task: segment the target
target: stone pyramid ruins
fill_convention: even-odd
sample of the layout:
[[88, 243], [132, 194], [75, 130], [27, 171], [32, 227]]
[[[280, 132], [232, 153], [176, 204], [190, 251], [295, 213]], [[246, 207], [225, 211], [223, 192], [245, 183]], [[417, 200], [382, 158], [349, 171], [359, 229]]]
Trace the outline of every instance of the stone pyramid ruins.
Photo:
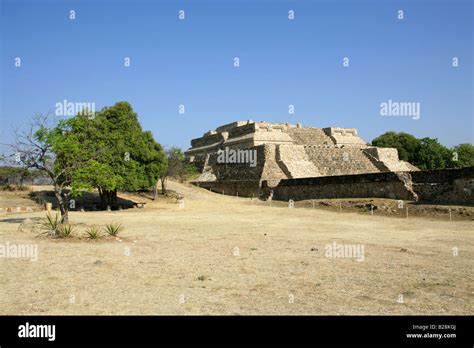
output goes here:
[[414, 171], [419, 170], [409, 163], [399, 159], [397, 150], [393, 148], [379, 148], [370, 145], [357, 135], [357, 130], [353, 128], [321, 128], [303, 127], [299, 124], [257, 122], [251, 121], [239, 121], [221, 126], [191, 141], [191, 147], [185, 153], [187, 160], [196, 165], [202, 174], [198, 180], [202, 182], [217, 181], [246, 181], [259, 182], [266, 181], [271, 184], [276, 184], [282, 179], [287, 179], [387, 172]]

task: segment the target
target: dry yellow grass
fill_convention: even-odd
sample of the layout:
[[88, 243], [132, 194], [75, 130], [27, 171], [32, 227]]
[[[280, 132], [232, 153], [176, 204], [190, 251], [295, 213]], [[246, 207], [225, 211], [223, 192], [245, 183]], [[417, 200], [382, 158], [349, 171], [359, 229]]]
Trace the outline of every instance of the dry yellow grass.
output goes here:
[[[171, 183], [172, 187], [185, 194], [185, 208], [173, 202], [162, 202], [143, 209], [108, 212], [71, 212], [71, 222], [99, 225], [114, 221], [124, 225], [121, 242], [111, 238], [98, 241], [51, 239], [26, 231], [21, 232], [17, 229], [24, 218], [42, 217], [45, 213], [12, 214], [0, 216], [0, 243], [36, 243], [39, 249], [39, 260], [35, 262], [19, 258], [0, 258], [0, 314], [327, 314], [473, 314], [474, 300], [473, 272], [474, 262], [473, 221], [438, 221], [418, 218], [406, 219], [307, 209], [291, 209], [252, 203], [250, 199], [222, 196], [198, 189]], [[325, 258], [325, 244], [364, 244], [365, 258], [362, 263], [349, 258]], [[453, 248], [458, 248], [459, 256], [453, 256]], [[403, 303], [398, 303], [399, 295], [403, 295]]]

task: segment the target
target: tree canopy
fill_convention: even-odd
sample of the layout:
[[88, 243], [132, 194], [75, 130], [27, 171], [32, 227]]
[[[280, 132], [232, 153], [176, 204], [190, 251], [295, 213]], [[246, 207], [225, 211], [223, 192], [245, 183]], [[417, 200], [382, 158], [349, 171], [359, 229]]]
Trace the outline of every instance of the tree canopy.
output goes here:
[[72, 180], [72, 188], [75, 193], [92, 188], [98, 188], [104, 206], [116, 204], [116, 190], [136, 191], [154, 186], [160, 176], [166, 169], [166, 158], [161, 145], [154, 140], [151, 132], [142, 130], [137, 114], [133, 110], [130, 104], [126, 102], [120, 102], [111, 107], [105, 108], [95, 114], [93, 118], [86, 116], [79, 115], [68, 120], [69, 132], [65, 134], [71, 141], [81, 148], [81, 153], [86, 155], [90, 160], [87, 165], [80, 168], [74, 172]]
[[393, 131], [389, 131], [376, 138], [372, 141], [372, 145], [380, 147], [392, 147], [397, 149], [401, 160], [407, 161], [421, 169], [431, 169], [458, 168], [474, 166], [474, 146], [470, 144], [461, 144], [450, 149], [439, 143], [438, 139], [426, 137], [419, 139], [410, 134], [402, 132], [398, 133]]
[[372, 145], [380, 147], [392, 147], [398, 149], [399, 159], [415, 164], [416, 160], [416, 154], [420, 147], [420, 143], [418, 139], [412, 135], [403, 132], [397, 133], [393, 131], [389, 131], [380, 136], [376, 138], [372, 141]]
[[453, 147], [453, 159], [454, 167], [458, 168], [469, 167], [474, 167], [474, 145], [468, 143], [464, 143]]

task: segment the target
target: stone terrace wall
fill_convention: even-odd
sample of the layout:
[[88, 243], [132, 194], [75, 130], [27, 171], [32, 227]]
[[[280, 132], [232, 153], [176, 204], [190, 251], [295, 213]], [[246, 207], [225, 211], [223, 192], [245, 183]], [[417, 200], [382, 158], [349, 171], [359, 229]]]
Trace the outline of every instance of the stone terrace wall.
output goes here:
[[246, 197], [259, 197], [260, 193], [260, 181], [212, 181], [210, 182], [196, 182], [195, 185], [199, 187], [205, 188], [214, 192], [227, 195]]
[[259, 182], [262, 176], [263, 168], [265, 164], [265, 154], [264, 145], [247, 149], [251, 151], [256, 151], [256, 166], [251, 167], [249, 163], [217, 163], [218, 156], [217, 152], [209, 155], [208, 166], [212, 168], [213, 174], [216, 176], [217, 180], [226, 181], [239, 180], [254, 181]]
[[366, 147], [367, 143], [357, 135], [357, 130], [354, 128], [352, 128], [326, 127], [328, 128], [323, 128], [323, 131], [331, 138], [334, 143], [338, 145], [342, 145], [358, 147]]
[[290, 179], [281, 180], [277, 187], [269, 188], [266, 182], [262, 182], [262, 193], [266, 194], [271, 188], [274, 194], [273, 198], [279, 200], [286, 200], [293, 199], [294, 201], [310, 199], [353, 198], [362, 198], [366, 197], [375, 198], [385, 198], [409, 200], [417, 200], [416, 196], [410, 189], [411, 181], [408, 173], [396, 173], [389, 172], [385, 173], [379, 173], [325, 177], [310, 178]]
[[279, 184], [271, 188], [266, 181], [262, 182], [262, 195], [268, 194], [270, 190], [274, 191], [274, 199], [286, 201], [290, 199], [297, 200], [335, 198], [386, 198], [419, 201], [423, 203], [453, 204], [464, 205], [474, 205], [474, 167], [469, 168], [402, 172], [388, 172], [364, 174], [292, 179], [281, 180]]
[[236, 128], [234, 127], [239, 127], [245, 125], [253, 123], [253, 121], [252, 120], [248, 120], [246, 121], [237, 121], [226, 124], [219, 127], [217, 127], [215, 131], [219, 133], [222, 132], [227, 132], [230, 130]]
[[252, 124], [245, 125], [235, 128], [229, 130], [229, 138], [232, 138], [241, 136], [246, 134], [250, 134], [255, 132], [255, 125], [254, 123]]
[[474, 205], [474, 167], [469, 168], [422, 171], [411, 172], [411, 176], [413, 183], [413, 188], [418, 195], [420, 201], [425, 202], [437, 203]]
[[295, 144], [300, 145], [334, 145], [334, 141], [320, 128], [291, 128], [285, 131], [290, 135], [293, 140]]
[[269, 130], [264, 128], [260, 128], [259, 130], [254, 133], [254, 145], [273, 144], [293, 144], [292, 138], [285, 132], [280, 129], [271, 129]]
[[192, 147], [197, 147], [207, 146], [223, 141], [223, 139], [222, 134], [218, 133], [216, 134], [211, 134], [204, 137], [191, 140], [191, 143]]
[[363, 151], [368, 157], [373, 159], [375, 165], [382, 171], [396, 171], [394, 172], [403, 171], [413, 171], [418, 169], [409, 163], [401, 160], [399, 158], [397, 149], [393, 148], [385, 148], [369, 147], [363, 150]]

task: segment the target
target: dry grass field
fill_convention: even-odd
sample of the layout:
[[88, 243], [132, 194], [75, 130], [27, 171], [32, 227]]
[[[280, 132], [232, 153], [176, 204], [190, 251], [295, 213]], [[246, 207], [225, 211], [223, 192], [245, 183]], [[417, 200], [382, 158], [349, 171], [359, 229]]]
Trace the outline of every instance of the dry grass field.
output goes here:
[[[34, 244], [38, 246], [38, 258], [35, 262], [25, 258], [0, 257], [0, 314], [142, 314], [146, 315], [173, 314], [181, 315], [262, 314], [318, 315], [323, 314], [474, 314], [474, 221], [457, 221], [412, 217], [408, 219], [364, 214], [301, 208], [290, 209], [281, 205], [252, 201], [247, 198], [222, 196], [194, 187], [170, 183], [173, 189], [184, 194], [186, 204], [182, 208], [172, 199], [149, 204], [146, 208], [107, 212], [72, 212], [70, 218], [77, 228], [75, 237], [67, 239], [54, 239], [35, 233], [30, 227], [45, 216], [44, 212], [0, 214], [0, 245], [15, 244]], [[119, 238], [106, 237], [94, 242], [84, 238], [85, 226], [102, 225], [108, 222], [119, 222], [125, 227]], [[325, 257], [325, 246], [334, 242], [341, 244], [357, 244], [364, 246], [364, 259]]]

